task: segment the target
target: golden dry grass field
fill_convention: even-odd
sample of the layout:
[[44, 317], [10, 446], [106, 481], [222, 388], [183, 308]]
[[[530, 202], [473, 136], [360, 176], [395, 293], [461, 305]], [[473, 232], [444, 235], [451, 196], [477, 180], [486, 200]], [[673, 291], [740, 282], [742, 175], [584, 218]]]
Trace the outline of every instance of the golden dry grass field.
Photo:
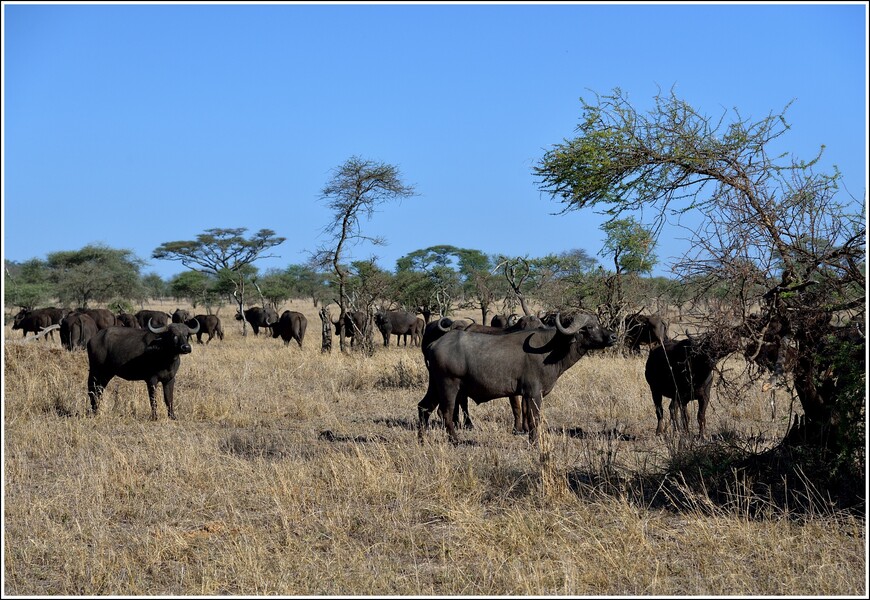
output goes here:
[[[658, 472], [675, 450], [675, 441], [654, 436], [655, 415], [643, 373], [644, 357], [626, 357], [614, 349], [586, 356], [563, 376], [543, 403], [544, 431], [541, 448], [530, 448], [526, 437], [513, 435], [507, 399], [469, 406], [478, 428], [460, 432], [462, 444], [449, 445], [443, 428], [432, 428], [418, 444], [416, 404], [424, 394], [428, 375], [418, 348], [377, 347], [374, 357], [352, 354], [320, 353], [320, 321], [311, 303], [295, 302], [282, 306], [305, 313], [309, 323], [303, 349], [263, 335], [243, 337], [231, 306], [221, 311], [226, 337], [183, 356], [175, 390], [176, 421], [168, 420], [161, 396], [158, 421], [152, 423], [145, 383], [112, 379], [96, 417], [86, 416], [87, 353], [64, 351], [57, 340], [21, 342], [21, 333], [4, 326], [4, 595], [463, 595], [701, 595], [867, 595], [865, 520], [829, 510], [821, 499], [807, 498], [801, 519], [777, 509], [762, 517], [748, 514], [736, 480], [733, 502], [713, 505], [700, 496], [676, 510], [659, 501], [668, 490], [648, 490], [646, 503], [599, 482], [603, 479]], [[709, 433], [761, 449], [783, 437], [793, 408], [786, 392], [763, 393], [759, 382], [734, 392], [716, 385], [707, 417]], [[176, 304], [149, 307], [172, 311]]]

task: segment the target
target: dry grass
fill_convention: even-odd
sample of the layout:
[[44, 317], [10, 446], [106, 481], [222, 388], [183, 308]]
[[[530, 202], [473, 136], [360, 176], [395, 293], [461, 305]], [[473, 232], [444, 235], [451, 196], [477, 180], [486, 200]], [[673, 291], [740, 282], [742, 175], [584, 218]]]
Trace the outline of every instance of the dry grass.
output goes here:
[[[421, 446], [416, 435], [416, 406], [428, 378], [418, 348], [379, 347], [374, 357], [320, 353], [319, 319], [312, 306], [292, 303], [310, 319], [304, 349], [262, 336], [242, 337], [237, 322], [224, 316], [225, 337], [184, 356], [176, 385], [177, 422], [168, 420], [161, 402], [161, 420], [152, 423], [144, 382], [111, 381], [98, 416], [86, 417], [87, 354], [63, 352], [57, 342], [19, 344], [19, 334], [6, 327], [4, 394], [4, 595], [42, 595], [866, 595], [865, 521], [820, 508], [816, 516], [798, 520], [781, 511], [755, 519], [740, 510], [740, 497], [730, 508], [699, 503], [679, 511], [652, 508], [595, 483], [595, 478], [656, 472], [672, 454], [674, 445], [654, 436], [655, 417], [643, 374], [643, 359], [608, 353], [588, 356], [564, 375], [544, 404], [545, 432], [540, 451], [510, 432], [512, 420], [506, 399], [471, 407], [477, 426], [457, 448], [448, 444], [443, 430], [430, 430]], [[781, 437], [788, 423], [788, 402], [780, 390], [774, 407], [756, 384], [732, 394], [719, 388], [708, 412], [708, 431], [762, 447]]]

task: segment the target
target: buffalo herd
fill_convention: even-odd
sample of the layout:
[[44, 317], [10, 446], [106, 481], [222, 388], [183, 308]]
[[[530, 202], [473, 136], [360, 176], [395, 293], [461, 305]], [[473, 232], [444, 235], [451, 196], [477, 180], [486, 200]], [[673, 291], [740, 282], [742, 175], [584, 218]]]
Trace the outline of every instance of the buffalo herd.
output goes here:
[[[374, 326], [381, 333], [385, 348], [395, 334], [397, 344], [419, 346], [429, 375], [427, 391], [418, 404], [418, 435], [420, 442], [436, 408], [450, 440], [456, 444], [460, 412], [466, 429], [474, 427], [468, 411], [468, 398], [478, 404], [506, 396], [511, 404], [514, 434], [527, 433], [530, 442], [536, 444], [543, 398], [549, 394], [561, 375], [589, 352], [614, 346], [620, 338], [612, 326], [606, 327], [593, 315], [496, 315], [488, 327], [470, 320], [443, 318], [428, 323], [414, 312], [394, 310], [377, 312], [347, 311], [342, 319], [332, 322], [336, 334], [350, 339], [352, 347], [361, 336], [370, 336]], [[12, 329], [47, 339], [59, 328], [62, 348], [87, 350], [89, 365], [87, 386], [92, 412], [97, 412], [102, 391], [113, 377], [146, 382], [151, 406], [151, 419], [157, 419], [156, 386], [161, 382], [168, 415], [174, 420], [173, 391], [181, 355], [191, 353], [190, 339], [195, 335], [199, 344], [209, 344], [214, 337], [225, 339], [220, 317], [177, 309], [172, 314], [153, 310], [116, 314], [106, 309], [77, 309], [70, 311], [52, 308], [22, 310], [13, 317]], [[716, 363], [742, 348], [746, 360], [780, 376], [790, 358], [787, 334], [775, 323], [762, 323], [754, 316], [738, 327], [723, 327], [675, 341], [668, 336], [668, 323], [659, 316], [634, 313], [621, 321], [622, 343], [630, 354], [638, 354], [642, 345], [650, 345], [644, 371], [657, 418], [656, 435], [664, 434], [669, 427], [664, 415], [663, 398], [670, 398], [670, 420], [683, 434], [689, 431], [688, 402], [697, 401], [698, 437], [706, 437], [706, 415]], [[302, 313], [286, 310], [279, 316], [273, 308], [250, 307], [234, 317], [249, 324], [255, 336], [264, 328], [287, 345], [294, 341], [302, 348], [308, 321]]]

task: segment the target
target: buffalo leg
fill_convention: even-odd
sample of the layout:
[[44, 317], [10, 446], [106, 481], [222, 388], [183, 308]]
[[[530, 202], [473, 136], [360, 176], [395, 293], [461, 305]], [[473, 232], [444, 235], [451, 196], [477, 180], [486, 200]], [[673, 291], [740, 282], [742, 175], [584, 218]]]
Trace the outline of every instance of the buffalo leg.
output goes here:
[[177, 419], [174, 409], [174, 378], [163, 382], [163, 391], [164, 401], [166, 405], [169, 418], [173, 420]]
[[89, 374], [88, 379], [88, 391], [91, 407], [91, 412], [95, 415], [97, 414], [101, 397], [104, 390], [111, 378], [100, 377], [93, 374]]
[[453, 417], [456, 424], [459, 425], [459, 413], [461, 409], [464, 416], [463, 427], [466, 429], [473, 429], [474, 425], [471, 419], [468, 407], [468, 397], [464, 394], [460, 394], [457, 398], [454, 408]]
[[525, 417], [523, 408], [522, 397], [520, 396], [510, 396], [509, 400], [512, 412], [514, 417], [513, 434], [522, 434], [528, 432], [528, 424]]
[[[154, 421], [158, 420], [156, 408], [156, 382], [148, 381], [146, 383], [150, 403], [151, 411], [151, 420]], [[165, 393], [165, 386], [164, 391]]]
[[432, 388], [431, 380], [426, 394], [418, 404], [418, 437], [421, 444], [423, 441], [423, 430], [429, 428], [429, 417], [433, 411], [438, 405], [437, 395]]
[[453, 418], [454, 408], [463, 393], [460, 389], [458, 382], [450, 385], [445, 385], [442, 393], [439, 405], [439, 410], [444, 420], [445, 426], [449, 440], [456, 445], [459, 441], [456, 431], [456, 424]]
[[[668, 425], [664, 418], [664, 411], [662, 403], [662, 394], [654, 392], [652, 393], [657, 421], [656, 435], [662, 435], [667, 429]], [[673, 403], [671, 403], [671, 418], [673, 421]]]

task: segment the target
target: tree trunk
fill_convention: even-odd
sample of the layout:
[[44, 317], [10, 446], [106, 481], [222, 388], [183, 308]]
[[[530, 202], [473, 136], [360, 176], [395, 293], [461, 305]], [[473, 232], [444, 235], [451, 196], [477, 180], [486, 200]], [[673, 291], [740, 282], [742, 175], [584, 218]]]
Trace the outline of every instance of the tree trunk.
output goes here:
[[332, 347], [332, 324], [330, 312], [327, 307], [322, 307], [319, 313], [320, 318], [322, 322], [322, 342], [321, 353], [331, 353]]

